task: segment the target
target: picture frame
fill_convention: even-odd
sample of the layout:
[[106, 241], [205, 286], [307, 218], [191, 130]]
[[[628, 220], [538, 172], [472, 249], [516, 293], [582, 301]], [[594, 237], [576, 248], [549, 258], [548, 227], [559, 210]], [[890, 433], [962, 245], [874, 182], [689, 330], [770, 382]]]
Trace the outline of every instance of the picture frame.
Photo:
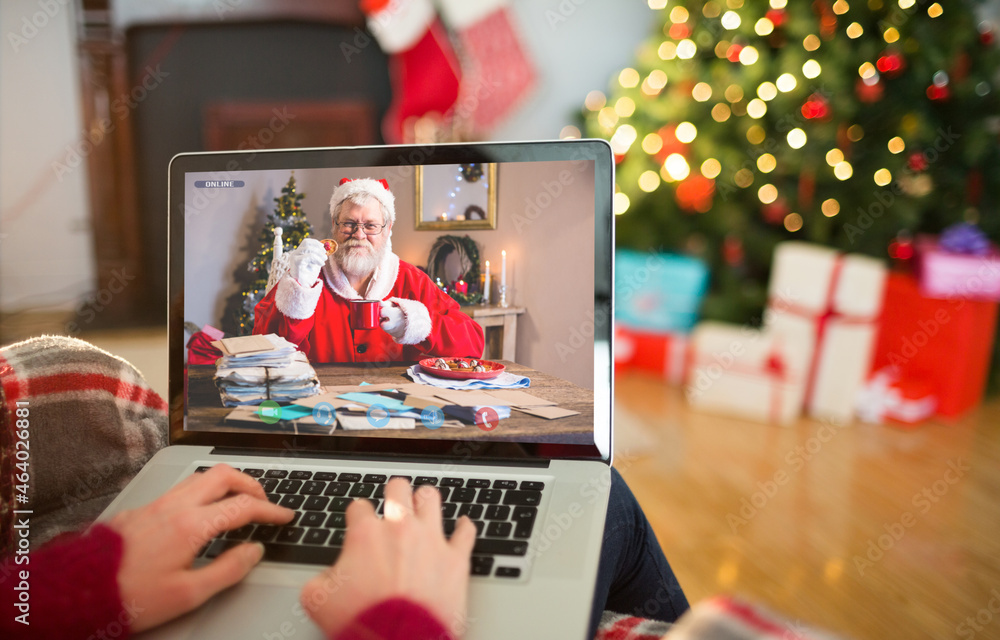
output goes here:
[[495, 230], [497, 214], [497, 163], [466, 163], [458, 164], [415, 166], [415, 230], [455, 231], [478, 230]]

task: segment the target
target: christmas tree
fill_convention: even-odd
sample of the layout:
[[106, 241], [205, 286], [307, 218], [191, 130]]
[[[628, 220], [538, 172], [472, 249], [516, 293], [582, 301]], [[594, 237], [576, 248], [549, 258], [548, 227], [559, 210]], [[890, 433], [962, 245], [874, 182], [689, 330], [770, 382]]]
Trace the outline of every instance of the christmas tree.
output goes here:
[[993, 240], [1000, 238], [1000, 216], [992, 215], [1000, 189], [1000, 156], [996, 125], [1000, 107], [997, 92], [998, 55], [991, 26], [978, 22], [973, 1], [933, 2], [910, 0], [816, 0], [812, 2], [721, 0], [674, 2], [648, 0], [656, 13], [657, 33], [640, 47], [634, 67], [620, 71], [608, 96], [595, 90], [586, 99], [585, 126], [587, 135], [609, 139], [617, 160], [616, 233], [620, 247], [680, 251], [703, 258], [712, 268], [712, 289], [702, 310], [706, 317], [739, 322], [758, 320], [764, 304], [770, 263], [776, 242], [799, 239], [880, 257], [909, 258], [911, 236], [964, 220], [978, 223]]
[[299, 204], [306, 194], [298, 193], [293, 171], [288, 181], [281, 191], [281, 196], [274, 198], [276, 205], [274, 211], [268, 215], [264, 226], [258, 235], [258, 250], [248, 265], [246, 272], [237, 272], [236, 278], [241, 290], [228, 300], [226, 319], [223, 329], [230, 335], [248, 335], [252, 333], [254, 322], [254, 308], [264, 295], [274, 255], [275, 229], [280, 228], [283, 252], [294, 250], [303, 239], [312, 235], [312, 228]]

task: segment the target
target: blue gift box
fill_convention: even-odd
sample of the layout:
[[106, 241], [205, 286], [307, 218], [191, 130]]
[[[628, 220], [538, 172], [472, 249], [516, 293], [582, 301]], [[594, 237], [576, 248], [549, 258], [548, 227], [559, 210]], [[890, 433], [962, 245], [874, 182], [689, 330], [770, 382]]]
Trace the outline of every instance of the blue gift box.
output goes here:
[[698, 318], [699, 309], [708, 285], [708, 269], [705, 263], [695, 258], [675, 254], [653, 253], [642, 253], [620, 248], [616, 252], [615, 275], [615, 321], [630, 327], [658, 331], [672, 331], [687, 332], [692, 329]]

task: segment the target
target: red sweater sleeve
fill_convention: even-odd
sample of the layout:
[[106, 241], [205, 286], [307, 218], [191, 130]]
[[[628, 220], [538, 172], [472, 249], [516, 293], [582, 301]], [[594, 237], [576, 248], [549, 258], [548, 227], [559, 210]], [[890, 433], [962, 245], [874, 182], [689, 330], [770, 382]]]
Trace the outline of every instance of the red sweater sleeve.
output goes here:
[[454, 637], [446, 627], [424, 607], [404, 598], [393, 598], [377, 604], [362, 612], [339, 634], [331, 640], [454, 640]]
[[[19, 556], [15, 553], [4, 559], [0, 568], [0, 636], [7, 638], [42, 638], [85, 639], [93, 637], [129, 637], [129, 618], [122, 606], [117, 581], [117, 575], [122, 555], [123, 541], [117, 532], [99, 523], [83, 534], [63, 534], [35, 552]], [[27, 599], [27, 606], [18, 607]]]

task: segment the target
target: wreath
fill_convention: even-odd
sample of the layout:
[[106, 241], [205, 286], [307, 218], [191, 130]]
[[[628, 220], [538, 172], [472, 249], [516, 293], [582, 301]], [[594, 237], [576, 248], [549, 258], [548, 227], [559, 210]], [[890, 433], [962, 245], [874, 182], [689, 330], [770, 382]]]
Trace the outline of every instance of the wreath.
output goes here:
[[438, 237], [430, 251], [428, 259], [427, 271], [432, 281], [442, 280], [446, 278], [444, 269], [447, 258], [454, 252], [458, 257], [462, 273], [460, 278], [470, 284], [468, 295], [449, 289], [448, 294], [461, 305], [470, 305], [478, 303], [482, 297], [482, 293], [479, 289], [480, 269], [479, 251], [476, 243], [468, 235], [464, 236], [443, 235]]
[[474, 183], [483, 177], [484, 173], [483, 166], [479, 163], [469, 163], [460, 165], [461, 174], [465, 182]]

